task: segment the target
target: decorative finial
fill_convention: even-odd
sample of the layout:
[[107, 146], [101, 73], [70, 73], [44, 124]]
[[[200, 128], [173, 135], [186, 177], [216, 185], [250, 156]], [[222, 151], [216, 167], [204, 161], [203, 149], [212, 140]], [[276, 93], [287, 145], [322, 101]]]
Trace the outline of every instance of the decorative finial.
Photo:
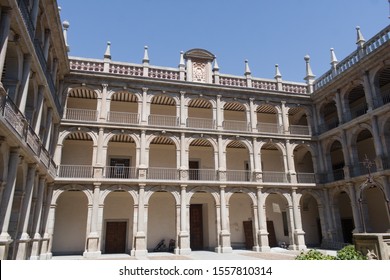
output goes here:
[[219, 65], [218, 67], [217, 57], [215, 57], [214, 62], [213, 72], [214, 71], [219, 71]]
[[307, 54], [304, 58], [304, 59], [306, 62], [306, 75], [305, 79], [307, 80], [309, 78], [315, 78], [315, 76], [312, 71], [311, 69], [310, 62], [310, 56], [308, 55]]
[[279, 65], [277, 64], [275, 64], [275, 79], [279, 79], [283, 77], [282, 76], [279, 69]]
[[333, 48], [330, 49], [331, 57], [331, 61], [330, 65], [331, 64], [333, 69], [336, 69], [336, 65], [338, 64], [338, 60], [337, 59]]
[[357, 33], [357, 40], [356, 44], [361, 47], [362, 47], [365, 42], [365, 40], [362, 34], [359, 26], [356, 27]]
[[251, 72], [249, 66], [248, 60], [246, 58], [245, 63], [245, 71], [244, 75], [251, 75]]
[[148, 47], [149, 46], [144, 46], [144, 56], [142, 62], [145, 63], [149, 63]]
[[182, 50], [180, 53], [180, 59], [179, 66], [183, 66], [184, 67], [185, 66], [184, 59], [184, 53]]
[[67, 51], [68, 53], [70, 50], [70, 48], [68, 44], [67, 35], [67, 31], [70, 25], [68, 21], [64, 20], [62, 24], [64, 29], [63, 32], [64, 40]]
[[109, 41], [107, 41], [107, 46], [104, 56], [105, 59], [111, 59], [111, 49], [110, 45], [111, 47], [111, 42]]
[[60, 13], [62, 9], [59, 5], [58, 8], [58, 12]]

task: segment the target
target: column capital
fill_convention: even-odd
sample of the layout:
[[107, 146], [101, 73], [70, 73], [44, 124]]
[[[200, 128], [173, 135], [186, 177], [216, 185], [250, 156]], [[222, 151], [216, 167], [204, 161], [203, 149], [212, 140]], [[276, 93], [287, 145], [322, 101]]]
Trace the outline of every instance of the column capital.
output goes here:
[[186, 94], [186, 91], [180, 91], [180, 93], [182, 96]]
[[99, 182], [94, 182], [93, 185], [95, 189], [98, 188], [102, 187], [101, 186], [101, 183]]
[[143, 93], [147, 93], [147, 92], [149, 89], [145, 87], [142, 88]]
[[107, 83], [103, 83], [101, 84], [103, 88], [103, 89], [107, 89], [108, 85]]

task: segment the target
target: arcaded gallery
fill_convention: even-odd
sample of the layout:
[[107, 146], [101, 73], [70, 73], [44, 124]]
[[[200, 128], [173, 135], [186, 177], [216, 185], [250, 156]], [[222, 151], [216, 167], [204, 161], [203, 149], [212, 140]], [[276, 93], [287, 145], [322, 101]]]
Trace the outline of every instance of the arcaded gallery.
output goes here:
[[319, 76], [313, 74], [309, 56], [302, 57], [302, 71], [306, 83], [285, 81], [277, 64], [274, 79], [253, 78], [248, 61], [243, 62], [243, 77], [220, 73], [216, 55], [207, 50], [195, 48], [177, 54], [177, 68], [154, 66], [148, 48], [141, 49], [139, 63], [119, 62], [114, 60], [109, 41], [100, 58], [69, 57], [68, 22], [61, 22], [56, 0], [0, 0], [0, 228], [0, 259], [47, 259], [60, 255], [79, 255], [94, 259], [104, 254], [123, 253], [133, 256], [144, 256], [164, 240], [173, 254], [187, 255], [196, 250], [209, 250], [226, 254], [237, 248], [263, 252], [279, 246], [292, 250], [303, 250], [314, 247], [337, 249], [353, 241], [353, 233], [387, 233], [390, 228], [390, 26], [385, 27], [369, 40], [364, 39], [362, 30], [356, 28], [356, 50], [343, 60], [337, 61], [335, 50], [330, 49], [330, 70]]

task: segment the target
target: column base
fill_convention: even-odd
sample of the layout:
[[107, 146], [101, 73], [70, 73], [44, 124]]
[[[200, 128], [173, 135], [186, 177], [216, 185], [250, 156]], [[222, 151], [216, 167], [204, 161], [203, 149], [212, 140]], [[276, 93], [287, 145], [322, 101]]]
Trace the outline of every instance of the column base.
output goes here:
[[83, 257], [87, 259], [98, 259], [101, 255], [101, 251], [97, 251], [91, 252], [93, 251], [89, 252], [85, 251], [83, 254]]
[[11, 236], [7, 233], [1, 233], [0, 238], [0, 260], [6, 260], [8, 257], [8, 253], [9, 247], [13, 240], [12, 240]]
[[147, 252], [146, 243], [146, 236], [144, 232], [137, 232], [135, 238], [135, 249], [131, 250], [131, 255], [137, 257], [143, 257], [147, 256], [148, 250]]
[[185, 255], [189, 255], [191, 252], [189, 236], [189, 234], [187, 231], [183, 231], [179, 233], [179, 237], [178, 248], [175, 248], [175, 254]]
[[270, 251], [268, 235], [269, 235], [267, 231], [268, 230], [258, 230], [257, 235], [259, 246], [258, 245], [260, 253], [261, 252], [265, 252]]
[[35, 233], [34, 237], [31, 241], [32, 243], [32, 247], [30, 256], [30, 260], [38, 260], [39, 258], [39, 251], [41, 244], [41, 235], [39, 233]]
[[230, 232], [226, 230], [222, 230], [220, 234], [220, 241], [221, 245], [218, 248], [218, 252], [221, 253], [232, 253], [233, 251], [232, 246], [231, 248], [230, 237]]
[[302, 230], [297, 230], [294, 232], [295, 240], [296, 245], [295, 243], [296, 250], [306, 250], [307, 248], [305, 244], [305, 237], [304, 239], [305, 232]]
[[16, 248], [16, 255], [15, 259], [18, 260], [26, 260], [27, 258], [28, 245], [29, 245], [31, 240], [28, 234], [23, 234], [21, 238], [22, 239], [17, 240], [15, 244]]

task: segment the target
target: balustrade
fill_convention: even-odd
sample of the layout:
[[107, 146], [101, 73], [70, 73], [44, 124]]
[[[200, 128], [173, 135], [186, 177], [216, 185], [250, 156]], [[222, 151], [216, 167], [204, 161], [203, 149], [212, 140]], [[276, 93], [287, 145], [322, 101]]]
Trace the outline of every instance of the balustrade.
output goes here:
[[160, 115], [149, 115], [149, 125], [169, 127], [175, 127], [179, 125], [179, 121], [178, 117], [174, 116]]
[[250, 129], [250, 124], [245, 121], [238, 121], [230, 120], [226, 120], [224, 121], [223, 122], [223, 126], [224, 130], [241, 131], [249, 131]]
[[211, 119], [199, 118], [187, 118], [187, 127], [191, 128], [208, 129], [215, 129], [215, 121]]
[[108, 122], [117, 123], [134, 124], [138, 124], [139, 122], [139, 115], [138, 113], [134, 113], [120, 112], [110, 111], [109, 113], [108, 111], [107, 120]]
[[97, 119], [98, 113], [97, 115], [97, 110], [79, 109], [71, 108], [67, 108], [65, 114], [65, 119], [71, 120], [84, 121], [97, 121]]
[[287, 183], [288, 181], [287, 176], [285, 172], [266, 171], [263, 171], [263, 176], [262, 174], [263, 182], [280, 183]]
[[60, 165], [58, 171], [58, 176], [62, 178], [93, 178], [93, 167], [90, 165]]

